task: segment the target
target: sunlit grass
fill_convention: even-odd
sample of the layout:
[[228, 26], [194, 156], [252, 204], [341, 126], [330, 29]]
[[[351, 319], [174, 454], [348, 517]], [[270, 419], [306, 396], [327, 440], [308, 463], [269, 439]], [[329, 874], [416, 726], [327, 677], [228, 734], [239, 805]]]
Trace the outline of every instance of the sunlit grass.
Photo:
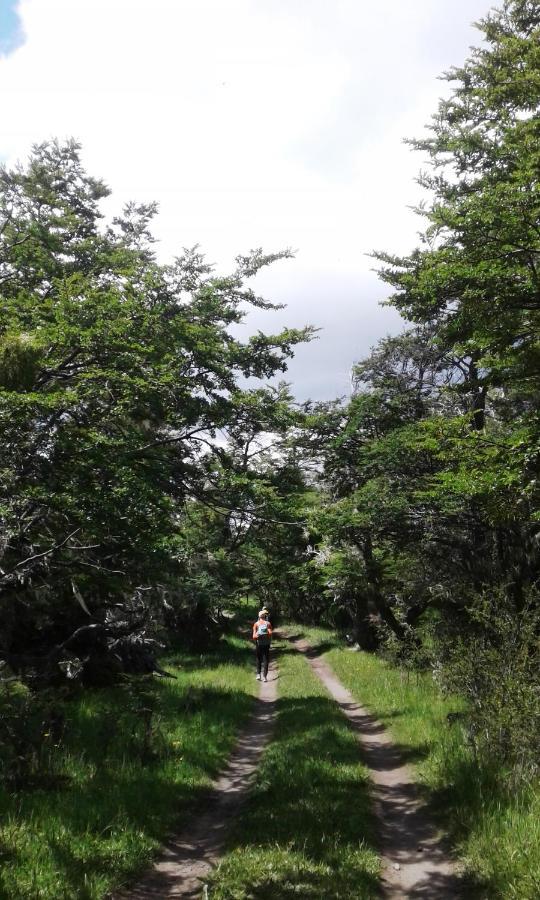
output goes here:
[[265, 752], [251, 796], [231, 838], [229, 853], [224, 857], [211, 881], [209, 896], [214, 900], [240, 900], [244, 898], [303, 898], [331, 900], [335, 898], [369, 898], [377, 896], [379, 861], [373, 848], [374, 826], [369, 799], [367, 771], [361, 762], [358, 744], [346, 720], [301, 656], [286, 645], [279, 655], [279, 696], [274, 739]]
[[303, 635], [315, 646], [319, 646], [331, 667], [356, 698], [378, 717], [390, 730], [396, 742], [402, 746], [404, 758], [415, 765], [418, 778], [439, 817], [453, 837], [466, 871], [471, 879], [471, 897], [476, 884], [481, 897], [504, 900], [534, 900], [540, 896], [540, 791], [537, 785], [516, 792], [509, 787], [505, 774], [477, 763], [460, 721], [452, 723], [446, 716], [463, 709], [463, 702], [456, 698], [443, 698], [430, 673], [418, 674], [404, 672], [374, 655], [350, 650], [329, 630], [302, 628]]
[[[149, 681], [142, 697], [120, 688], [86, 692], [66, 706], [68, 721], [65, 743], [57, 750], [54, 760], [57, 789], [35, 787], [14, 794], [0, 793], [0, 897], [6, 900], [74, 900], [96, 900], [146, 866], [170, 829], [178, 827], [200, 800], [229, 754], [238, 731], [252, 711], [254, 684], [251, 654], [247, 642], [233, 637], [222, 640], [217, 650], [204, 656], [175, 655], [167, 667], [179, 680]], [[145, 742], [145, 723], [137, 709], [154, 704], [151, 739]]]

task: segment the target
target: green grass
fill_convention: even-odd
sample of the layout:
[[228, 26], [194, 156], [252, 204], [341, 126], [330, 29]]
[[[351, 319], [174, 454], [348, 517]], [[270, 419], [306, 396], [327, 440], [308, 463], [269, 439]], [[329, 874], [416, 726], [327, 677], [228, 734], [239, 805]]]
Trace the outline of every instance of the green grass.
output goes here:
[[281, 643], [279, 654], [279, 695], [274, 739], [264, 753], [254, 788], [230, 841], [230, 847], [210, 881], [209, 897], [216, 900], [308, 898], [312, 900], [362, 899], [378, 896], [379, 859], [373, 848], [374, 824], [370, 807], [368, 774], [360, 759], [358, 743], [346, 720], [298, 651]]
[[[119, 688], [87, 692], [66, 704], [67, 726], [65, 740], [51, 751], [46, 779], [38, 777], [19, 793], [0, 792], [0, 900], [98, 900], [145, 868], [169, 831], [179, 827], [201, 800], [229, 754], [238, 731], [252, 711], [254, 683], [251, 648], [245, 639], [224, 638], [217, 651], [198, 657], [179, 654], [169, 661], [178, 681], [149, 681], [138, 691]], [[369, 804], [367, 772], [360, 762], [357, 743], [346, 721], [298, 652], [281, 644], [278, 713], [275, 739], [264, 754], [252, 795], [231, 838], [230, 848], [213, 877], [209, 895], [214, 900], [281, 898], [367, 898], [377, 896], [379, 862], [373, 847], [374, 826]], [[430, 676], [409, 676], [375, 656], [348, 651], [328, 630], [301, 628], [314, 645], [318, 646], [342, 682], [389, 727], [409, 762], [416, 766], [420, 783], [452, 835], [468, 871], [487, 900], [533, 900], [540, 897], [540, 796], [538, 790], [506, 791], [502, 774], [477, 767], [459, 723], [448, 725], [446, 714], [461, 709], [459, 700], [442, 698]], [[151, 741], [146, 740], [143, 708], [154, 707]]]
[[430, 674], [407, 674], [377, 656], [348, 650], [329, 630], [301, 628], [304, 635], [314, 646], [318, 646], [337, 675], [359, 701], [372, 711], [388, 728], [403, 751], [404, 758], [415, 765], [419, 781], [439, 818], [450, 832], [471, 882], [471, 896], [479, 895], [487, 900], [536, 900], [540, 895], [540, 792], [538, 785], [517, 791], [509, 789], [506, 774], [476, 762], [460, 722], [449, 724], [446, 716], [463, 708], [463, 702], [456, 698], [443, 698]]
[[[199, 658], [180, 653], [167, 662], [179, 680], [149, 680], [141, 695], [122, 688], [88, 691], [65, 705], [68, 722], [64, 743], [50, 755], [54, 777], [12, 794], [0, 791], [0, 899], [5, 900], [96, 900], [146, 866], [170, 829], [177, 827], [201, 799], [229, 754], [238, 730], [252, 712], [254, 685], [251, 649], [246, 641], [233, 637], [221, 640], [218, 650]], [[145, 739], [144, 713], [140, 709], [154, 706], [151, 741]]]

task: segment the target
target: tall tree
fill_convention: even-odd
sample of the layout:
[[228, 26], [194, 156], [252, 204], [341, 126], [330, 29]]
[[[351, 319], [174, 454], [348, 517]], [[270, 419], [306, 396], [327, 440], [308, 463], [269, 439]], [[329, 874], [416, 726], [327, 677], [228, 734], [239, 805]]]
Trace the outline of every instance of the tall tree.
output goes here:
[[253, 252], [237, 259], [235, 271], [223, 277], [215, 275], [197, 249], [186, 251], [167, 266], [156, 262], [150, 228], [156, 206], [131, 204], [107, 228], [100, 223], [99, 201], [109, 193], [103, 183], [86, 175], [77, 144], [52, 142], [35, 147], [27, 167], [0, 171], [0, 426], [4, 442], [1, 466], [0, 647], [14, 666], [25, 656], [46, 657], [56, 671], [59, 659], [69, 654], [88, 655], [90, 636], [110, 643], [113, 623], [128, 634], [132, 619], [143, 629], [149, 589], [175, 567], [175, 539], [189, 498], [227, 505], [227, 497], [217, 498], [211, 475], [221, 452], [217, 434], [263, 420], [267, 426], [279, 404], [269, 392], [241, 388], [239, 378], [266, 378], [283, 369], [296, 343], [309, 338], [309, 330], [286, 330], [272, 337], [260, 333], [243, 343], [231, 335], [230, 325], [240, 322], [248, 305], [270, 307], [249, 285], [249, 279], [263, 267], [287, 255]]
[[[452, 69], [446, 76], [455, 86], [449, 99], [442, 102], [427, 137], [413, 144], [431, 156], [432, 170], [421, 179], [432, 198], [421, 214], [428, 220], [421, 247], [404, 259], [381, 254], [383, 278], [397, 289], [391, 302], [411, 320], [433, 328], [437, 345], [461, 360], [464, 376], [454, 391], [467, 401], [471, 428], [477, 432], [460, 452], [459, 482], [483, 513], [485, 523], [499, 530], [500, 562], [506, 566], [518, 606], [538, 560], [534, 539], [540, 497], [537, 478], [540, 456], [540, 298], [538, 274], [540, 235], [539, 137], [540, 133], [540, 12], [536, 3], [525, 0], [509, 0], [479, 23], [485, 41], [461, 67]], [[504, 554], [505, 544], [512, 546], [512, 554]]]

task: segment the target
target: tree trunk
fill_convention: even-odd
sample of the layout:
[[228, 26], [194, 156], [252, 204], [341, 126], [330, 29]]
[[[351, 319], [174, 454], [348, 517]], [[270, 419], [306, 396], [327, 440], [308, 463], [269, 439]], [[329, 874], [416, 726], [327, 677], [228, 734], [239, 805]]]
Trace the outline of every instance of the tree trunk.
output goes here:
[[373, 652], [377, 647], [379, 642], [376, 632], [368, 607], [368, 598], [364, 595], [356, 595], [354, 602], [354, 608], [352, 616], [353, 620], [353, 636], [355, 641], [363, 651]]
[[478, 376], [478, 371], [475, 362], [471, 361], [469, 368], [469, 380], [472, 398], [472, 409], [473, 415], [472, 420], [474, 431], [483, 431], [485, 426], [485, 413], [486, 387], [480, 384]]
[[403, 640], [405, 636], [405, 629], [395, 616], [392, 610], [388, 605], [384, 597], [381, 587], [379, 566], [373, 555], [373, 549], [371, 535], [367, 533], [359, 545], [362, 551], [365, 565], [367, 578], [370, 585], [373, 600], [379, 614], [383, 620], [399, 639]]

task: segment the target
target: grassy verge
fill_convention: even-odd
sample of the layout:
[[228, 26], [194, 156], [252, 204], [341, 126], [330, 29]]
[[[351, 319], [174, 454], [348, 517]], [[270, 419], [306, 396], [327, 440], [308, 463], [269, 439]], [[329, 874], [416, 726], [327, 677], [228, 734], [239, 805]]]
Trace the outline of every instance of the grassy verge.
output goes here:
[[540, 792], [537, 786], [516, 792], [508, 788], [504, 774], [477, 763], [459, 721], [449, 725], [448, 714], [460, 711], [460, 701], [455, 698], [443, 698], [430, 675], [408, 675], [374, 655], [349, 651], [327, 629], [302, 629], [306, 638], [319, 647], [337, 675], [359, 701], [366, 705], [389, 729], [404, 751], [404, 757], [416, 766], [418, 777], [440, 818], [451, 833], [472, 883], [483, 898], [507, 900], [533, 900], [540, 897]]
[[210, 883], [209, 896], [214, 900], [309, 898], [313, 900], [331, 900], [339, 898], [372, 898], [377, 896], [379, 861], [373, 847], [374, 826], [369, 801], [367, 771], [360, 761], [358, 744], [345, 719], [297, 651], [281, 643], [279, 653], [279, 695], [274, 739], [265, 752], [254, 788], [231, 839], [230, 850], [220, 863]]
[[247, 642], [233, 637], [221, 640], [219, 649], [205, 656], [190, 657], [182, 653], [168, 661], [178, 680], [148, 680], [137, 688], [119, 688], [89, 691], [64, 705], [67, 725], [62, 743], [50, 753], [47, 778], [38, 779], [16, 793], [0, 792], [0, 898], [12, 900], [97, 900], [147, 864], [169, 830], [177, 825], [201, 798], [231, 750], [237, 732], [251, 712], [254, 687], [251, 654]]

